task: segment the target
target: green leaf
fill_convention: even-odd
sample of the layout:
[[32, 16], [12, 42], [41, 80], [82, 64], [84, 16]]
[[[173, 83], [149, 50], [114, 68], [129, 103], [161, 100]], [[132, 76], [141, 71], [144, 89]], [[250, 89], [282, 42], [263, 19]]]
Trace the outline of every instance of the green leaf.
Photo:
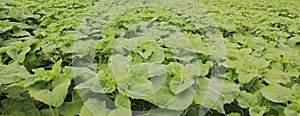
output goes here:
[[81, 108], [80, 113], [79, 115], [82, 116], [107, 116], [110, 111], [111, 110], [106, 109], [108, 110], [103, 110], [107, 108], [106, 107], [105, 101], [99, 101], [99, 100], [95, 98], [90, 98], [92, 99], [88, 99]]
[[239, 92], [239, 86], [234, 83], [224, 80], [213, 78], [214, 79], [200, 78], [197, 83], [199, 87], [198, 88], [196, 94], [194, 98], [194, 102], [197, 104], [199, 104], [205, 106], [205, 107], [214, 109], [221, 113], [225, 114], [225, 112], [223, 108], [223, 105], [227, 103], [231, 103]]
[[32, 49], [28, 46], [27, 46], [23, 48], [22, 48], [21, 52], [18, 56], [18, 61], [19, 63], [23, 63], [25, 59], [26, 54]]
[[176, 79], [181, 77], [177, 76], [175, 77], [173, 77], [169, 84], [170, 88], [170, 89], [175, 95], [180, 93], [190, 87], [194, 84], [194, 80], [192, 79], [184, 79], [186, 80]]
[[162, 63], [164, 61], [165, 57], [165, 55], [163, 51], [158, 50], [154, 50], [152, 55], [150, 56], [149, 61], [151, 63]]
[[[31, 96], [37, 100], [49, 105], [57, 107], [61, 105], [64, 101], [68, 91], [69, 86], [71, 82], [69, 79], [65, 78], [59, 78], [53, 80], [52, 85], [53, 88], [48, 88], [46, 84], [41, 82], [39, 83], [37, 83], [29, 87], [28, 86], [29, 93]], [[52, 91], [48, 90], [51, 89], [52, 89]]]
[[183, 110], [189, 107], [190, 104], [192, 104], [193, 99], [195, 95], [195, 92], [192, 87], [191, 87], [180, 93], [176, 95], [173, 95], [169, 89], [167, 87], [163, 86], [160, 90], [155, 93], [155, 94], [145, 98], [145, 100], [150, 102], [160, 107], [160, 108], [164, 108], [172, 110]]
[[[116, 116], [125, 115], [127, 116], [132, 115], [130, 110], [122, 109], [119, 108], [115, 109], [110, 109], [106, 108], [106, 104], [105, 101], [100, 101], [99, 99], [95, 98], [90, 98], [85, 102], [83, 107], [81, 108], [79, 116]], [[130, 103], [129, 99], [127, 97], [127, 101], [125, 96], [119, 96], [118, 101], [117, 107], [128, 107], [128, 104], [126, 103]], [[120, 102], [124, 102], [125, 99], [125, 103], [118, 103]]]
[[25, 81], [20, 81], [20, 82], [8, 85], [9, 86], [5, 87], [4, 92], [9, 93], [5, 96], [10, 97], [14, 97], [21, 96], [22, 93], [25, 93], [24, 87]]
[[89, 68], [85, 67], [75, 67], [65, 66], [63, 70], [64, 76], [70, 79], [73, 79], [79, 77], [84, 79], [85, 80], [86, 80], [97, 77], [97, 76], [96, 72], [95, 72]]
[[113, 70], [113, 74], [117, 82], [121, 82], [121, 80], [125, 80], [124, 79], [129, 77], [127, 77], [128, 75], [129, 65], [128, 66], [129, 58], [127, 57], [125, 57], [119, 54], [111, 56], [109, 60], [110, 62], [109, 67]]
[[198, 70], [198, 67], [194, 65], [190, 64], [185, 65], [187, 66], [182, 66], [181, 64], [175, 63], [170, 63], [168, 66], [169, 73], [174, 76], [170, 81], [169, 86], [171, 91], [175, 94], [177, 94], [192, 86], [194, 84], [194, 80], [191, 78], [198, 75], [199, 74], [197, 68]]
[[[239, 81], [242, 83], [247, 83], [251, 81], [254, 77], [259, 76], [259, 71], [265, 68], [269, 65], [269, 61], [266, 61], [266, 60], [262, 58], [258, 58], [251, 56], [247, 56], [243, 58], [243, 62], [240, 62], [240, 64], [238, 68], [237, 67], [236, 71], [239, 75], [238, 76]], [[237, 61], [236, 63], [238, 63]]]
[[52, 67], [52, 70], [49, 71], [49, 76], [53, 77], [51, 78], [59, 77], [60, 73], [62, 69], [61, 65], [62, 61], [63, 60], [59, 60], [59, 61], [55, 63]]
[[135, 51], [139, 54], [145, 59], [149, 59], [147, 58], [152, 55], [153, 51], [157, 48], [161, 48], [153, 41], [147, 41], [142, 43], [133, 51]]
[[243, 83], [247, 83], [251, 81], [254, 77], [258, 76], [258, 74], [257, 70], [248, 70], [242, 67], [240, 69], [239, 67], [236, 71], [238, 74], [239, 72], [238, 77], [239, 82]]
[[110, 93], [114, 91], [115, 91], [116, 87], [115, 89], [115, 85], [111, 80], [107, 79], [108, 77], [106, 78], [98, 78], [98, 80], [93, 81], [96, 82], [92, 85], [91, 90], [92, 91], [98, 93]]
[[106, 76], [106, 75], [99, 73], [98, 72], [98, 77], [93, 77], [86, 81], [87, 82], [81, 83], [74, 88], [77, 89], [89, 89], [94, 92], [99, 93], [110, 93], [114, 91], [115, 90], [115, 86], [114, 82], [110, 79], [111, 78]]
[[20, 30], [16, 31], [16, 32], [12, 34], [12, 36], [17, 37], [19, 37], [30, 36], [30, 33], [24, 30]]
[[126, 110], [131, 110], [131, 103], [128, 97], [125, 96], [121, 94], [119, 94], [116, 96], [115, 103], [118, 109], [119, 108]]
[[292, 87], [291, 95], [289, 99], [291, 101], [295, 103], [296, 103], [300, 104], [300, 84], [294, 84]]
[[193, 52], [198, 53], [200, 53], [208, 55], [210, 54], [210, 52], [209, 48], [205, 46], [202, 40], [200, 35], [190, 35], [189, 33], [185, 33], [185, 36], [189, 36], [189, 40], [191, 43], [192, 47], [189, 47], [188, 49]]
[[23, 48], [22, 49], [19, 55], [18, 51], [16, 47], [11, 48], [7, 50], [7, 54], [13, 59], [16, 61], [20, 62], [18, 63], [23, 63], [24, 62], [26, 53], [27, 53], [32, 49], [28, 46], [27, 46]]
[[251, 94], [252, 93], [248, 93], [245, 91], [241, 91], [239, 95], [236, 97], [238, 98], [236, 98], [238, 102], [240, 107], [245, 108], [249, 108], [247, 107], [253, 106], [257, 103], [257, 99], [256, 99], [255, 95]]
[[118, 85], [117, 87], [119, 91], [121, 91], [129, 95], [129, 94], [133, 96], [130, 96], [134, 98], [137, 96], [143, 96], [153, 94], [164, 84], [166, 78], [164, 74], [165, 74], [165, 71], [164, 66], [160, 65], [144, 63], [133, 65], [129, 65], [128, 62], [129, 62], [128, 57], [125, 57], [121, 55], [115, 55], [111, 57], [110, 58], [111, 63], [109, 65], [112, 71], [112, 74]]
[[284, 114], [288, 116], [300, 116], [300, 107], [299, 103], [297, 104], [292, 104], [294, 103], [290, 104], [284, 109]]
[[292, 47], [299, 48], [299, 45], [296, 44], [300, 42], [299, 37], [300, 39], [300, 36], [295, 36], [297, 37], [291, 37], [291, 38], [287, 40], [287, 44]]
[[252, 116], [263, 116], [263, 114], [267, 111], [267, 107], [265, 106], [261, 107], [259, 106], [251, 106], [249, 109], [249, 114]]
[[26, 69], [24, 66], [17, 65], [19, 64], [15, 62], [15, 63], [10, 64], [8, 65], [4, 65], [0, 64], [0, 76], [1, 74], [0, 81], [0, 85], [5, 84], [7, 84], [14, 83], [26, 78], [26, 77], [30, 76], [30, 74]]
[[164, 45], [167, 47], [177, 49], [181, 49], [188, 48], [192, 49], [192, 46], [189, 40], [182, 34], [173, 34], [171, 35], [167, 38], [163, 40]]
[[290, 80], [284, 73], [285, 72], [283, 72], [279, 69], [269, 69], [263, 72], [265, 73], [261, 74], [264, 76], [264, 80], [269, 83], [271, 84], [274, 83], [280, 83], [285, 84], [291, 81]]
[[[271, 84], [265, 87], [260, 90], [263, 96], [268, 99], [274, 102], [286, 102], [288, 99], [291, 93], [291, 90], [278, 84]], [[274, 92], [277, 91], [279, 92]]]
[[3, 116], [9, 116], [7, 115], [18, 116], [40, 116], [39, 110], [36, 107], [33, 101], [31, 101], [27, 99], [20, 100], [16, 99], [14, 99], [8, 98], [10, 99], [6, 99], [2, 101], [1, 100], [1, 104], [5, 107], [5, 109], [2, 113]]
[[73, 96], [72, 94], [72, 101], [70, 102], [65, 102], [60, 106], [58, 108], [59, 113], [64, 116], [71, 116], [78, 115], [80, 112], [80, 110], [83, 105], [83, 103], [80, 95], [76, 92], [77, 93], [74, 92]]
[[199, 68], [198, 67], [199, 71], [199, 75], [204, 77], [204, 76], [208, 74], [212, 65], [212, 62], [210, 61], [208, 61], [204, 64], [203, 65], [202, 60], [198, 60], [198, 63], [197, 64]]
[[[116, 46], [115, 48], [116, 52], [123, 54], [126, 54], [127, 51], [132, 51], [138, 47], [142, 42], [146, 41], [146, 39], [142, 38], [130, 38], [132, 39], [127, 39], [123, 40], [123, 39], [118, 40], [117, 44], [114, 46]], [[144, 54], [144, 58], [145, 57], [148, 55]]]
[[13, 48], [8, 49], [6, 53], [8, 54], [6, 55], [8, 55], [13, 59], [16, 61], [18, 61], [18, 49], [15, 47], [11, 47]]
[[268, 45], [267, 41], [261, 37], [253, 37], [255, 38], [248, 39], [246, 40], [249, 46], [252, 48], [260, 51], [267, 47]]

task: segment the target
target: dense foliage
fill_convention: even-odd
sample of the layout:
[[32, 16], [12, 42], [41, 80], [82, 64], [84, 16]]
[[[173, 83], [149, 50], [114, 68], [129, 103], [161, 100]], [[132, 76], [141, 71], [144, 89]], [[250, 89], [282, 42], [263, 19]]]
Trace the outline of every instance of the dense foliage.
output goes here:
[[296, 0], [202, 0], [197, 3], [190, 4], [189, 1], [176, 0], [172, 2], [157, 0], [128, 0], [88, 0], [55, 0], [51, 1], [39, 0], [32, 1], [0, 0], [0, 98], [1, 102], [0, 109], [1, 115], [57, 116], [62, 115], [72, 116], [77, 115], [89, 116], [98, 115], [206, 115], [249, 115], [253, 116], [266, 115], [282, 115], [293, 116], [300, 115], [300, 3]]

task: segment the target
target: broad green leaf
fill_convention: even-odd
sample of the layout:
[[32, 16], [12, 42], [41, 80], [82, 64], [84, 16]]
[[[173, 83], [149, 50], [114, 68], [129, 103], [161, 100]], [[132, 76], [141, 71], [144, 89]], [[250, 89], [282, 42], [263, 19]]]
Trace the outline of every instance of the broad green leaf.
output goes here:
[[80, 59], [81, 58], [84, 56], [94, 52], [94, 48], [96, 45], [95, 41], [91, 40], [86, 41], [80, 40], [79, 41], [75, 41], [73, 47], [74, 45], [74, 49], [73, 49], [77, 57], [78, 55]]
[[8, 49], [6, 53], [8, 54], [6, 55], [8, 55], [13, 59], [17, 61], [18, 61], [18, 49], [15, 47], [11, 47], [13, 48]]
[[200, 76], [204, 76], [203, 77], [209, 73], [210, 69], [212, 66], [212, 62], [211, 61], [207, 61], [204, 65], [201, 60], [198, 60], [198, 63], [195, 65], [198, 65], [199, 69], [198, 67]]
[[236, 97], [238, 98], [236, 98], [238, 102], [240, 107], [245, 108], [249, 108], [247, 107], [253, 106], [257, 103], [257, 99], [256, 99], [255, 95], [251, 94], [252, 93], [248, 93], [245, 91], [241, 91], [239, 95]]
[[285, 84], [289, 82], [290, 82], [290, 78], [285, 75], [284, 72], [283, 72], [279, 69], [269, 69], [263, 72], [265, 73], [261, 74], [264, 76], [264, 80], [269, 83], [271, 84], [274, 83], [280, 83]]
[[299, 105], [300, 101], [300, 84], [294, 84], [292, 87], [291, 95], [289, 99], [291, 101], [295, 103], [298, 103]]
[[110, 93], [114, 91], [115, 91], [115, 86], [114, 82], [110, 79], [108, 78], [110, 77], [105, 76], [103, 77], [99, 77], [96, 81], [95, 79], [95, 83], [92, 85], [91, 90], [91, 91], [95, 92], [99, 93], [97, 92], [104, 93]]
[[80, 110], [83, 105], [83, 103], [80, 95], [76, 92], [77, 93], [74, 92], [73, 96], [72, 94], [72, 101], [70, 102], [65, 102], [60, 106], [57, 108], [60, 114], [66, 116], [71, 116], [78, 115], [80, 112]]
[[237, 65], [241, 63], [241, 61], [237, 60], [232, 60], [228, 59], [227, 61], [226, 59], [226, 68], [234, 68], [235, 69], [239, 67], [239, 65]]
[[180, 93], [176, 95], [173, 95], [169, 89], [167, 87], [163, 86], [160, 90], [155, 93], [155, 94], [145, 98], [145, 100], [150, 102], [162, 108], [173, 110], [183, 110], [190, 106], [191, 105], [194, 97], [195, 96], [195, 92], [192, 87], [191, 87]]
[[131, 114], [132, 116], [131, 111], [122, 109], [115, 109], [111, 111], [107, 116], [116, 116], [125, 115], [130, 116]]
[[193, 81], [192, 77], [196, 76], [198, 72], [197, 68], [198, 68], [197, 66], [190, 64], [186, 64], [188, 65], [184, 66], [178, 63], [170, 63], [167, 67], [170, 74], [168, 75], [173, 76], [170, 81], [169, 85], [170, 89], [175, 95], [181, 92], [190, 87], [194, 84], [194, 79]]
[[26, 54], [32, 49], [28, 46], [27, 46], [23, 48], [22, 49], [22, 50], [18, 56], [18, 60], [17, 61], [21, 63], [23, 63], [25, 59]]
[[88, 99], [81, 108], [80, 113], [79, 115], [82, 116], [107, 116], [110, 111], [111, 110], [106, 109], [106, 106], [105, 101], [101, 101], [96, 98], [90, 98], [92, 99]]
[[131, 97], [135, 98], [137, 96], [143, 96], [153, 94], [164, 84], [166, 78], [164, 74], [166, 72], [163, 66], [161, 65], [152, 64], [144, 63], [133, 65], [129, 65], [128, 63], [128, 59], [130, 58], [119, 55], [115, 55], [110, 58], [111, 63], [109, 65], [112, 71], [112, 74], [118, 85], [117, 87], [119, 91], [121, 91], [132, 95]]
[[[265, 87], [260, 90], [263, 96], [268, 99], [274, 102], [286, 102], [288, 99], [291, 93], [291, 90], [288, 88], [282, 86], [278, 84], [271, 84]], [[278, 92], [275, 92], [276, 91]]]
[[[238, 73], [238, 78], [239, 82], [243, 83], [247, 83], [251, 81], [254, 77], [259, 76], [257, 70], [248, 70], [242, 67], [240, 68], [238, 68], [236, 72]], [[247, 72], [248, 71], [250, 72]]]
[[[209, 70], [208, 69], [207, 63], [208, 64], [207, 62], [206, 65], [201, 63], [202, 64], [187, 64], [183, 67], [182, 67], [181, 71], [182, 69], [181, 77], [182, 75], [182, 78], [186, 79], [190, 79], [196, 76], [200, 76], [201, 74], [205, 73], [205, 70]], [[205, 67], [203, 66], [207, 66], [207, 67]], [[200, 63], [199, 61], [198, 63]], [[204, 72], [201, 72], [202, 71]]]
[[267, 111], [267, 107], [266, 106], [260, 107], [262, 106], [251, 106], [249, 109], [249, 114], [252, 116], [263, 116], [266, 111]]
[[9, 25], [9, 24], [8, 20], [2, 21], [1, 19], [0, 26], [1, 24], [0, 29], [0, 33], [3, 33], [13, 29], [13, 25]]
[[299, 49], [299, 45], [296, 44], [300, 42], [299, 38], [300, 38], [299, 36], [295, 36], [297, 37], [291, 37], [291, 38], [287, 40], [287, 44], [292, 47], [296, 47], [294, 48], [298, 47]]
[[[191, 37], [190, 36], [189, 41], [191, 41], [191, 45], [193, 46], [188, 48], [188, 49], [193, 52], [198, 53], [208, 54], [206, 55], [210, 54], [210, 51], [208, 47], [206, 47], [201, 39], [201, 36], [199, 35], [195, 35], [195, 37]], [[189, 36], [191, 34], [185, 33], [185, 36]]]
[[42, 44], [41, 47], [44, 54], [49, 54], [56, 50], [59, 46], [54, 43], [55, 42], [49, 41], [44, 41], [46, 42]]
[[9, 85], [5, 87], [4, 92], [9, 94], [5, 95], [8, 97], [14, 97], [21, 96], [22, 93], [25, 93], [24, 87], [25, 81], [20, 81], [20, 82], [12, 84]]
[[268, 44], [267, 41], [260, 37], [253, 37], [255, 38], [248, 39], [246, 40], [249, 46], [252, 48], [260, 51], [267, 47]]
[[198, 104], [205, 106], [205, 107], [214, 109], [221, 113], [225, 114], [225, 112], [223, 108], [223, 105], [227, 103], [231, 103], [237, 95], [239, 91], [238, 85], [237, 85], [234, 83], [225, 80], [215, 79], [217, 78], [210, 79], [204, 78], [200, 78], [197, 83], [199, 87], [197, 89], [196, 96], [195, 94], [194, 101], [197, 105]]
[[117, 52], [122, 54], [126, 54], [127, 51], [132, 51], [139, 46], [142, 42], [146, 41], [146, 39], [144, 38], [130, 38], [132, 39], [127, 39], [123, 40], [123, 39], [118, 40], [118, 41], [115, 46], [116, 53]]
[[265, 68], [268, 66], [269, 66], [270, 61], [268, 61], [262, 58], [254, 58], [249, 61], [246, 62], [249, 63], [247, 62], [251, 63], [250, 67], [251, 65], [251, 68], [259, 69], [257, 70]]
[[[57, 107], [61, 105], [64, 101], [68, 91], [69, 86], [71, 83], [71, 81], [69, 79], [65, 78], [56, 78], [58, 79], [54, 79], [52, 83], [51, 82], [53, 88], [50, 88], [44, 83], [43, 82], [37, 83], [29, 87], [28, 86], [29, 93], [31, 96], [37, 100], [49, 105]], [[51, 89], [52, 89], [52, 91], [48, 90]]]
[[[100, 100], [96, 98], [92, 98], [90, 99], [89, 99], [85, 102], [83, 107], [81, 108], [80, 113], [79, 115], [84, 116], [116, 116], [125, 115], [127, 116], [131, 115], [131, 111], [129, 110], [117, 108], [118, 109], [110, 109], [106, 108], [106, 104], [105, 101], [100, 101]], [[117, 107], [126, 107], [129, 105], [125, 103], [118, 103]], [[129, 101], [128, 97], [127, 100], [123, 99], [124, 98], [117, 98], [118, 100], [116, 101], [121, 102], [124, 100], [128, 103], [128, 99]], [[119, 97], [121, 97], [120, 95]], [[125, 97], [124, 95], [123, 97]], [[120, 100], [122, 101], [119, 101]], [[130, 104], [130, 101], [129, 102]]]
[[173, 77], [169, 84], [170, 88], [170, 89], [175, 95], [178, 94], [192, 86], [194, 84], [194, 80], [192, 79], [187, 79], [181, 80], [183, 79], [176, 79], [181, 77], [180, 76], [175, 76], [177, 77]]
[[118, 109], [119, 108], [126, 110], [130, 110], [131, 108], [131, 103], [128, 97], [125, 96], [121, 94], [117, 94], [119, 95], [116, 95], [115, 103]]
[[290, 116], [300, 116], [300, 104], [299, 103], [295, 104], [291, 103], [293, 104], [289, 104], [289, 105], [285, 107], [284, 112], [285, 115]]
[[167, 47], [177, 49], [191, 48], [192, 45], [191, 44], [189, 40], [182, 34], [172, 34], [171, 36], [163, 40], [164, 45]]
[[116, 55], [111, 56], [109, 60], [110, 62], [109, 67], [112, 69], [113, 73], [114, 76], [116, 81], [118, 82], [122, 82], [122, 80], [126, 79], [124, 78], [129, 78], [127, 77], [129, 72], [128, 73], [129, 68], [128, 61], [129, 63], [129, 58], [127, 57], [125, 57], [119, 54], [118, 54]]
[[4, 65], [0, 64], [0, 76], [1, 74], [0, 81], [0, 85], [5, 84], [7, 84], [14, 83], [26, 78], [26, 77], [30, 76], [30, 74], [26, 69], [24, 66], [17, 65], [19, 64], [15, 62], [15, 63], [10, 64], [8, 65]]
[[89, 89], [94, 92], [99, 93], [110, 93], [114, 91], [115, 89], [115, 85], [113, 81], [107, 75], [100, 72], [98, 73], [98, 77], [93, 77], [83, 83], [81, 83], [74, 88], [77, 89]]
[[147, 58], [152, 55], [155, 49], [158, 49], [159, 51], [160, 46], [158, 45], [153, 41], [147, 41], [142, 43], [133, 51], [135, 51], [139, 54], [145, 59], [149, 59]]
[[163, 50], [155, 41], [144, 41], [146, 42], [142, 42], [134, 51], [136, 52], [145, 59], [149, 59], [147, 60], [154, 63], [162, 63], [162, 62], [164, 59], [165, 58]]
[[195, 54], [188, 51], [184, 49], [171, 49], [170, 52], [174, 54], [173, 55], [168, 57], [171, 58], [177, 59], [184, 62], [191, 62], [196, 56]]
[[259, 71], [262, 69], [266, 68], [269, 64], [269, 62], [262, 58], [256, 58], [252, 56], [247, 56], [242, 59], [246, 61], [241, 62], [241, 64], [236, 70], [236, 71], [239, 75], [238, 76], [239, 81], [242, 83], [247, 83], [251, 81], [254, 77], [259, 76]]
[[300, 76], [300, 70], [298, 69], [296, 68], [298, 67], [294, 67], [290, 65], [287, 65], [285, 68], [286, 74], [285, 72], [285, 76], [290, 77], [296, 77]]
[[20, 30], [16, 31], [16, 32], [12, 34], [12, 36], [17, 37], [19, 37], [30, 36], [30, 33], [24, 30]]
[[96, 71], [95, 73], [93, 70], [92, 70], [86, 67], [75, 67], [65, 66], [63, 70], [64, 76], [70, 79], [73, 79], [79, 77], [79, 78], [83, 78], [85, 80], [89, 80], [89, 79], [97, 77]]
[[162, 63], [164, 61], [165, 57], [164, 51], [163, 53], [161, 50], [154, 50], [152, 55], [150, 56], [149, 61], [151, 63]]
[[268, 48], [270, 49], [266, 49], [264, 52], [264, 56], [263, 57], [267, 59], [270, 59], [278, 61], [282, 58], [279, 57], [284, 54], [282, 53], [286, 51], [284, 51], [279, 49], [272, 48]]

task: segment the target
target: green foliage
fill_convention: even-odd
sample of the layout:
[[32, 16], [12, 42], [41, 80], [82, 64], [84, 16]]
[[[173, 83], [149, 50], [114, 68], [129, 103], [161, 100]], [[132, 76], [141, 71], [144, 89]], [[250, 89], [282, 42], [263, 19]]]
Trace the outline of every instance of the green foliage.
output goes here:
[[189, 4], [188, 0], [175, 0], [168, 2], [157, 0], [136, 0], [132, 1], [122, 0], [70, 0], [72, 1], [58, 0], [53, 1], [39, 0], [32, 1], [0, 0], [0, 115], [33, 116], [71, 116], [78, 115], [87, 116], [152, 115], [156, 116], [165, 115], [223, 115], [234, 116], [247, 115], [256, 116], [273, 115], [300, 116], [300, 26], [299, 1], [295, 0], [202, 0]]
[[6, 84], [10, 84], [15, 83], [21, 80], [26, 78], [26, 77], [30, 76], [30, 74], [26, 69], [24, 66], [20, 66], [17, 62], [7, 65], [2, 65], [1, 63], [0, 68], [0, 75], [3, 75], [0, 78], [1, 82], [0, 80], [0, 85]]

